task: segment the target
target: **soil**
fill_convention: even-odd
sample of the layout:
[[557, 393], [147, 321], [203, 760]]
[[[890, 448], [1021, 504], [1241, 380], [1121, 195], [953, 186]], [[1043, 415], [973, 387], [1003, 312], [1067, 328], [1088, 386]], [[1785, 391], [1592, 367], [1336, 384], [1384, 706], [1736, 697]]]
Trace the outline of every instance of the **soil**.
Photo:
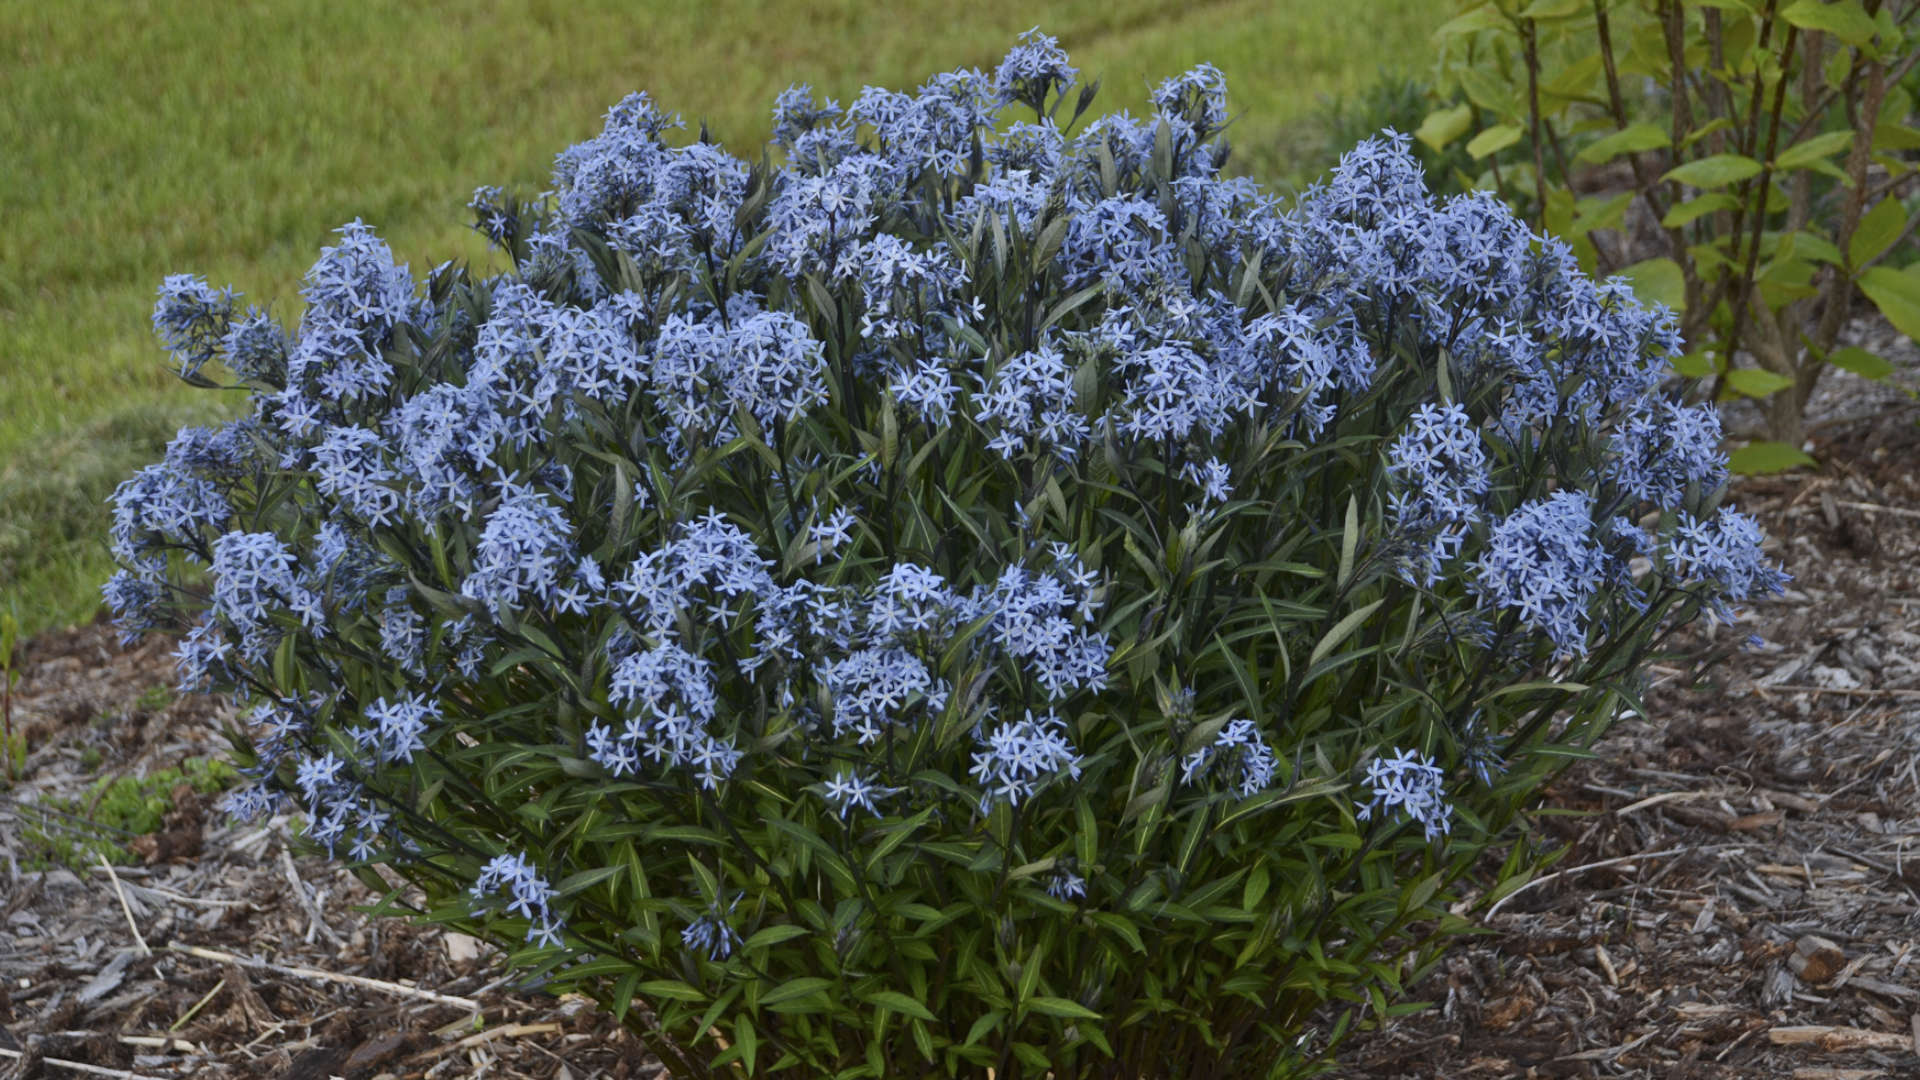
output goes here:
[[[1409, 993], [1433, 1007], [1352, 1037], [1339, 1056], [1341, 1077], [1890, 1078], [1920, 1076], [1920, 534], [1920, 431], [1907, 397], [1835, 372], [1811, 427], [1820, 470], [1740, 481], [1733, 500], [1760, 518], [1794, 581], [1786, 595], [1755, 606], [1741, 626], [1695, 635], [1657, 667], [1645, 717], [1628, 719], [1549, 790], [1539, 829], [1565, 852], [1551, 870], [1497, 906], [1463, 906], [1487, 931], [1461, 942]], [[0, 1077], [419, 1078], [435, 1077], [654, 1078], [665, 1070], [591, 1002], [520, 989], [495, 969], [491, 949], [467, 938], [363, 914], [378, 898], [335, 864], [290, 853], [285, 819], [235, 826], [186, 788], [159, 834], [136, 845], [137, 865], [32, 870], [24, 829], [84, 827], [31, 810], [48, 795], [83, 796], [100, 776], [140, 775], [223, 750], [222, 711], [206, 699], [152, 693], [173, 680], [167, 641], [122, 646], [98, 624], [43, 636], [21, 647], [12, 721], [30, 749], [21, 777], [0, 798]], [[1743, 652], [1736, 644], [1751, 631], [1767, 643]]]

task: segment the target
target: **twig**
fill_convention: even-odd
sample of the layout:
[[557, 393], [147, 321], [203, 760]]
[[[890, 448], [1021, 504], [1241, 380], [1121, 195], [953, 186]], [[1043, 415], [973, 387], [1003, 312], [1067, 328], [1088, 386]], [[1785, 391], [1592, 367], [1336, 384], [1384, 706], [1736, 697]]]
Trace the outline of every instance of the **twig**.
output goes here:
[[472, 999], [443, 994], [421, 988], [359, 976], [297, 966], [275, 964], [205, 947], [169, 943], [167, 949], [203, 959], [287, 975], [362, 987], [400, 996], [411, 997], [477, 1012], [483, 1007]]
[[1673, 791], [1646, 797], [1614, 811], [1616, 816], [1623, 816], [1648, 807], [1674, 801], [1688, 800], [1700, 798], [1724, 796], [1727, 792], [1715, 789], [1710, 791]]
[[143, 957], [150, 956], [152, 952], [138, 927], [118, 877], [104, 855], [100, 855], [101, 865], [106, 869], [135, 940]]
[[520, 1023], [516, 1022], [481, 1031], [452, 1043], [414, 1056], [409, 1062], [417, 1064], [442, 1057], [501, 1039], [560, 1032], [563, 1027], [557, 1023]]
[[1806, 685], [1776, 684], [1777, 685], [1757, 686], [1753, 689], [1770, 692], [1809, 693], [1872, 697], [1920, 697], [1920, 688], [1875, 688], [1867, 687], [1849, 688]]
[[288, 850], [283, 846], [280, 851], [280, 858], [285, 877], [311, 922], [335, 947], [344, 950], [347, 943], [328, 926], [323, 915], [300, 878]]
[[1522, 892], [1554, 879], [1612, 865], [1669, 856], [1682, 853], [1690, 849], [1683, 847], [1677, 847], [1658, 851], [1617, 857], [1559, 871], [1530, 880], [1503, 897], [1486, 912], [1489, 919], [1498, 913], [1499, 909]]
[[[42, 1057], [37, 1060], [43, 1064], [90, 1074], [116, 1078], [116, 1080], [165, 1080], [163, 1078], [116, 1069], [102, 1067], [69, 1060], [47, 1057]], [[0, 1047], [0, 1054], [15, 1060], [21, 1059], [26, 1056], [23, 1052]]]
[[1824, 1025], [1777, 1026], [1768, 1031], [1769, 1041], [1776, 1045], [1812, 1045], [1826, 1051], [1841, 1051], [1863, 1049], [1901, 1051], [1913, 1049], [1914, 1041], [1910, 1033], [1892, 1033]]
[[226, 986], [226, 980], [223, 976], [218, 982], [183, 1015], [172, 1024], [167, 1031], [171, 1032], [176, 1031], [189, 1021], [194, 1015], [217, 995]]
[[249, 906], [250, 901], [194, 897], [156, 886], [150, 885], [126, 883], [136, 895], [145, 899], [148, 894], [169, 901], [190, 906], [209, 907], [240, 907]]
[[1920, 510], [1909, 509], [1859, 501], [1841, 500], [1834, 500], [1834, 504], [1838, 506], [1862, 510], [1870, 513], [1884, 513], [1897, 516], [1920, 519]]

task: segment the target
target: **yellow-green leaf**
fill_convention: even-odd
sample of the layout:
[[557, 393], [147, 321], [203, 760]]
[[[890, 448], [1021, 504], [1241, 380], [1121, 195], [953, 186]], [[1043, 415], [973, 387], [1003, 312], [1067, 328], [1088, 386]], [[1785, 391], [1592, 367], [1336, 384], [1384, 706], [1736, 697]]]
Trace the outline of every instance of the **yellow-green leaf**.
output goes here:
[[1762, 170], [1761, 164], [1751, 158], [1736, 154], [1716, 154], [1681, 165], [1669, 171], [1662, 179], [1702, 188], [1717, 187], [1751, 178]]
[[1589, 6], [1586, 0], [1535, 0], [1520, 13], [1521, 17], [1535, 20], [1564, 18], [1578, 13]]
[[1851, 146], [1855, 135], [1850, 131], [1836, 131], [1815, 136], [1793, 146], [1778, 154], [1775, 159], [1776, 169], [1785, 170], [1810, 167], [1831, 155]]
[[1734, 368], [1725, 374], [1727, 384], [1742, 395], [1757, 398], [1765, 397], [1793, 385], [1793, 380], [1785, 376], [1765, 370], [1748, 368]]
[[1660, 303], [1677, 311], [1685, 308], [1685, 287], [1684, 276], [1678, 264], [1670, 258], [1661, 257], [1634, 264], [1621, 270], [1620, 275], [1626, 277], [1633, 286], [1636, 294], [1644, 300]]
[[1705, 214], [1718, 211], [1735, 209], [1740, 203], [1732, 195], [1720, 192], [1712, 192], [1678, 204], [1671, 208], [1662, 220], [1662, 227], [1673, 228], [1684, 227]]
[[1715, 358], [1702, 351], [1694, 351], [1672, 359], [1670, 365], [1677, 374], [1692, 378], [1700, 378], [1717, 374], [1720, 368]]
[[1883, 380], [1893, 373], [1895, 369], [1893, 364], [1881, 357], [1856, 346], [1846, 346], [1828, 355], [1826, 363], [1869, 379]]
[[1861, 267], [1887, 250], [1898, 238], [1906, 223], [1906, 211], [1900, 200], [1886, 197], [1865, 214], [1860, 220], [1848, 244], [1848, 266], [1854, 268]]
[[1817, 30], [1830, 33], [1850, 45], [1861, 46], [1871, 40], [1875, 31], [1874, 23], [1858, 0], [1799, 0], [1781, 12], [1782, 17], [1791, 24], [1805, 30]]
[[1518, 142], [1523, 132], [1518, 124], [1504, 123], [1486, 129], [1469, 141], [1466, 148], [1470, 156], [1477, 161], [1483, 159]]
[[1588, 164], [1600, 164], [1624, 154], [1671, 146], [1670, 136], [1664, 129], [1649, 123], [1642, 122], [1613, 133], [1587, 146], [1576, 155], [1576, 161]]
[[1883, 316], [1898, 330], [1909, 337], [1920, 339], [1920, 278], [1909, 268], [1908, 272], [1896, 271], [1884, 266], [1876, 266], [1866, 271], [1859, 280], [1859, 287], [1874, 303]]
[[1735, 473], [1742, 475], [1760, 475], [1782, 472], [1793, 468], [1816, 464], [1815, 459], [1798, 448], [1779, 442], [1757, 442], [1734, 451], [1729, 457], [1729, 468]]
[[1465, 134], [1471, 125], [1472, 110], [1470, 105], [1464, 102], [1453, 106], [1434, 110], [1427, 115], [1415, 133], [1415, 137], [1435, 151], [1439, 151]]

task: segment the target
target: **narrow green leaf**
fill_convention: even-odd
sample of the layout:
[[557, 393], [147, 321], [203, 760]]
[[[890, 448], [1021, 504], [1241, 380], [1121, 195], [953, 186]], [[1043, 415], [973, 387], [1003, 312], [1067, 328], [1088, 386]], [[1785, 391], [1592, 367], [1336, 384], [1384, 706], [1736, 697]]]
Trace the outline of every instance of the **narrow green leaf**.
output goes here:
[[1359, 510], [1357, 496], [1350, 496], [1344, 518], [1340, 559], [1335, 583], [1343, 590], [1351, 579], [1354, 570], [1359, 536]]
[[769, 1006], [786, 1002], [832, 989], [835, 984], [831, 980], [819, 977], [801, 977], [786, 981], [760, 998], [761, 1004]]
[[767, 947], [807, 935], [811, 932], [807, 928], [793, 924], [780, 924], [762, 928], [746, 939], [742, 947], [744, 951], [752, 951], [759, 948]]
[[672, 1000], [699, 1003], [707, 1000], [707, 994], [680, 980], [652, 980], [638, 983], [635, 989], [637, 994], [642, 998]]
[[1314, 648], [1306, 666], [1310, 669], [1329, 654], [1359, 627], [1385, 602], [1384, 597], [1350, 613], [1333, 626]]
[[891, 990], [876, 990], [860, 995], [861, 1000], [874, 1006], [932, 1022], [936, 1018], [921, 1002], [906, 994]]
[[1100, 1014], [1076, 1002], [1063, 998], [1048, 996], [1036, 996], [1027, 1000], [1024, 1004], [1030, 1010], [1044, 1015], [1071, 1019], [1098, 1020], [1102, 1018]]

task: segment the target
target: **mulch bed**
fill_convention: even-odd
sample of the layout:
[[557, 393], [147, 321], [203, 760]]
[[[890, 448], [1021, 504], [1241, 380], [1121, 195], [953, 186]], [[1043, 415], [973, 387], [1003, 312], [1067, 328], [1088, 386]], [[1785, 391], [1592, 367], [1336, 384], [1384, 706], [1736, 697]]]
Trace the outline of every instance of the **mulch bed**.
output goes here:
[[[1920, 1076], [1920, 556], [1920, 430], [1911, 411], [1881, 403], [1816, 427], [1822, 471], [1741, 482], [1735, 501], [1761, 518], [1795, 580], [1788, 595], [1758, 606], [1738, 632], [1696, 637], [1658, 668], [1646, 718], [1628, 719], [1551, 790], [1542, 834], [1567, 850], [1552, 871], [1506, 901], [1411, 992], [1434, 1007], [1352, 1038], [1340, 1056], [1343, 1077], [1863, 1078]], [[22, 648], [14, 720], [31, 747], [23, 779], [0, 798], [0, 1080], [42, 1076], [372, 1078], [476, 1077], [653, 1078], [662, 1066], [588, 1002], [515, 989], [473, 940], [358, 914], [374, 897], [338, 866], [288, 853], [285, 820], [234, 826], [186, 790], [161, 833], [138, 845], [145, 865], [29, 871], [22, 833], [44, 796], [82, 794], [99, 775], [139, 775], [222, 749], [219, 711], [195, 697], [161, 704], [146, 692], [173, 681], [166, 641], [120, 647], [108, 626], [45, 635]], [[1750, 629], [1769, 641], [1758, 651], [1729, 648]]]

